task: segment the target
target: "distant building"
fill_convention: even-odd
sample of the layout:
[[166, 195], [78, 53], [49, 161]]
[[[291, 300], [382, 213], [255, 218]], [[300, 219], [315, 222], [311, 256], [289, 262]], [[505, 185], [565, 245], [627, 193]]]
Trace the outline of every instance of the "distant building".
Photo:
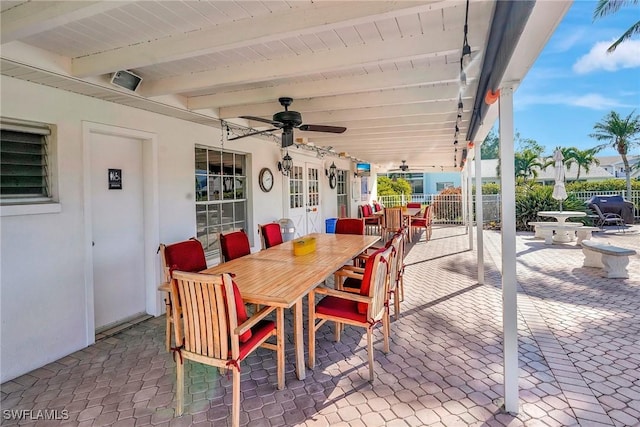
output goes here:
[[[387, 176], [392, 179], [403, 178], [410, 183], [413, 195], [430, 194], [436, 194], [448, 187], [461, 187], [461, 174], [456, 172], [446, 172], [402, 173], [394, 172], [392, 173], [379, 173], [378, 176]], [[583, 167], [580, 171], [579, 181], [599, 181], [614, 178], [625, 179], [624, 166], [620, 156], [604, 156], [598, 158], [600, 165], [591, 164], [588, 174]], [[498, 159], [482, 160], [482, 183], [499, 183], [500, 179], [498, 175]], [[544, 170], [538, 170], [538, 175], [534, 181], [549, 185], [554, 184], [554, 170], [553, 165]], [[640, 155], [629, 155], [628, 159], [633, 169], [631, 175], [632, 179], [640, 178], [640, 167], [633, 168], [640, 160]], [[565, 170], [565, 181], [569, 182], [577, 180], [578, 165], [572, 164], [569, 170]], [[471, 163], [471, 174], [475, 181], [475, 162]]]

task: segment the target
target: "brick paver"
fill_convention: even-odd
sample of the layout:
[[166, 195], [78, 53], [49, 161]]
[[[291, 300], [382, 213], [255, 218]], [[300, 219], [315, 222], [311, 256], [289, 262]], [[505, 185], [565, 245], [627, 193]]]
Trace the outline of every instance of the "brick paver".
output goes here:
[[[405, 296], [399, 321], [392, 321], [391, 353], [383, 354], [380, 330], [375, 331], [376, 382], [368, 383], [366, 337], [361, 329], [346, 326], [341, 343], [333, 342], [332, 325], [323, 326], [317, 333], [316, 366], [303, 382], [294, 378], [291, 313], [286, 313], [286, 389], [276, 390], [274, 352], [259, 350], [242, 363], [242, 424], [253, 426], [305, 425], [310, 426], [551, 426], [638, 425], [640, 414], [640, 255], [630, 259], [630, 279], [604, 279], [599, 270], [582, 267], [582, 250], [571, 245], [545, 245], [527, 233], [517, 235], [519, 298], [520, 410], [517, 415], [502, 412], [502, 327], [499, 232], [485, 232], [486, 280], [482, 286], [476, 282], [476, 252], [468, 250], [468, 239], [461, 227], [435, 227], [431, 242], [421, 239], [409, 246], [405, 262]], [[170, 425], [225, 426], [230, 418], [231, 380], [213, 368], [187, 363], [185, 378], [185, 415], [174, 419], [175, 364], [164, 348], [164, 321], [162, 317], [141, 322], [60, 360], [1, 385], [2, 410], [57, 410], [69, 414], [65, 425]], [[593, 239], [640, 250], [640, 238], [637, 228], [626, 233], [595, 232]], [[2, 425], [33, 425], [34, 421], [3, 418]]]

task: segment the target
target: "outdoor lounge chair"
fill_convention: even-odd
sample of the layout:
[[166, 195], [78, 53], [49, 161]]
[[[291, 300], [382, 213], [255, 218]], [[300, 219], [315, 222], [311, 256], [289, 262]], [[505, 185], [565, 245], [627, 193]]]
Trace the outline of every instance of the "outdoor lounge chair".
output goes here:
[[616, 225], [620, 231], [625, 225], [624, 219], [620, 215], [613, 213], [603, 213], [597, 204], [592, 204], [591, 207], [595, 213], [595, 215], [590, 215], [593, 221], [595, 226], [602, 228], [607, 225]]

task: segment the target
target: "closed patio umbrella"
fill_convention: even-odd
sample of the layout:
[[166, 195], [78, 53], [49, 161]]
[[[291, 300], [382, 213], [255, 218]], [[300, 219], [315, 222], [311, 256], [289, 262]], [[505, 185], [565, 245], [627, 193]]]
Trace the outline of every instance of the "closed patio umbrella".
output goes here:
[[560, 201], [560, 211], [562, 211], [562, 201], [568, 197], [565, 187], [565, 177], [564, 166], [563, 162], [564, 158], [562, 153], [560, 149], [556, 149], [554, 153], [553, 158], [555, 162], [554, 167], [555, 182], [553, 191], [552, 196], [555, 199]]

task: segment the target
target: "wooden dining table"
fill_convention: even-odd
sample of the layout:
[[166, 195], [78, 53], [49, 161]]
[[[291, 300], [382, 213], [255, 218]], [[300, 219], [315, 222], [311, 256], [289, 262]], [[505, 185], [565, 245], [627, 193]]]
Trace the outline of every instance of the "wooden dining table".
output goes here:
[[293, 308], [294, 318], [293, 327], [296, 369], [298, 379], [302, 380], [306, 377], [304, 358], [303, 329], [303, 298], [321, 283], [344, 265], [378, 241], [380, 236], [331, 234], [313, 233], [302, 238], [316, 238], [316, 251], [303, 255], [293, 255], [293, 240], [267, 249], [208, 268], [200, 273], [211, 274], [232, 273], [242, 295], [243, 300], [248, 303], [287, 308]]

